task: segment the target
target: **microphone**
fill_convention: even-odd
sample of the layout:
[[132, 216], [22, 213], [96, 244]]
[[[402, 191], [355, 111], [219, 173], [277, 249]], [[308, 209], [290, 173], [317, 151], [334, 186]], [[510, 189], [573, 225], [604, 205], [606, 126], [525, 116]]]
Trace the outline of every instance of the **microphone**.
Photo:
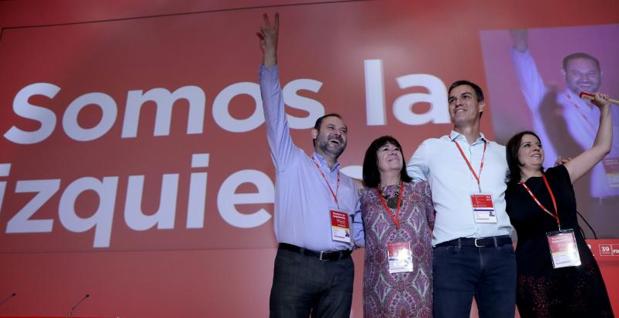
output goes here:
[[72, 307], [70, 311], [67, 315], [67, 317], [73, 317], [73, 313], [78, 306], [85, 300], [90, 297], [90, 294], [87, 293]]
[[17, 295], [16, 294], [14, 291], [13, 293], [12, 293], [5, 297], [1, 300], [0, 301], [0, 306], [1, 306], [10, 300]]
[[[580, 91], [579, 97], [583, 99], [592, 100], [595, 98], [595, 94], [594, 93], [582, 91], [581, 93]], [[609, 102], [614, 104], [619, 105], [619, 101], [618, 99], [614, 99], [609, 97]]]

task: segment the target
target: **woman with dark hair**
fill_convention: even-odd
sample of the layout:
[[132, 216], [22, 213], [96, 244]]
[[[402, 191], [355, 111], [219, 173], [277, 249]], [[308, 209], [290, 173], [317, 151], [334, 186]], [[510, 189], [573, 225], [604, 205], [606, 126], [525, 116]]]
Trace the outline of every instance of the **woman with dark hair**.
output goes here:
[[413, 182], [406, 170], [400, 143], [392, 136], [382, 136], [372, 142], [365, 154], [363, 166], [363, 180], [365, 188], [362, 192], [360, 203], [365, 233], [364, 298], [364, 317], [432, 317], [432, 257], [431, 234], [434, 221], [434, 213], [429, 185], [426, 181]]
[[517, 303], [521, 317], [612, 317], [613, 313], [604, 283], [597, 264], [578, 227], [576, 201], [572, 184], [586, 173], [611, 150], [612, 132], [611, 111], [608, 96], [598, 93], [591, 102], [600, 109], [599, 127], [593, 146], [563, 165], [543, 170], [544, 153], [539, 138], [535, 133], [528, 131], [518, 133], [509, 140], [506, 147], [508, 165], [510, 169], [506, 194], [507, 212], [518, 236], [516, 255], [518, 272]]

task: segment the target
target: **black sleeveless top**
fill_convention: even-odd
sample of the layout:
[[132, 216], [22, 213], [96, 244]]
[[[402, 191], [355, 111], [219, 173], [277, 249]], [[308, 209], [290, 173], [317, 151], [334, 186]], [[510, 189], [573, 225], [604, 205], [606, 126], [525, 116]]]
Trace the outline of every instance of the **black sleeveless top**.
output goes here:
[[[555, 218], [544, 212], [521, 184], [509, 185], [506, 192], [507, 212], [518, 236], [516, 252], [518, 271], [518, 283], [517, 302], [519, 311], [522, 317], [613, 317], [610, 303], [602, 277], [596, 262], [578, 228], [575, 193], [566, 168], [563, 165], [546, 170], [545, 175], [556, 200], [558, 213], [562, 229], [574, 229], [582, 266], [553, 269], [546, 233], [559, 230]], [[544, 182], [540, 176], [527, 179], [526, 184], [543, 206], [551, 212], [555, 212], [552, 200]]]

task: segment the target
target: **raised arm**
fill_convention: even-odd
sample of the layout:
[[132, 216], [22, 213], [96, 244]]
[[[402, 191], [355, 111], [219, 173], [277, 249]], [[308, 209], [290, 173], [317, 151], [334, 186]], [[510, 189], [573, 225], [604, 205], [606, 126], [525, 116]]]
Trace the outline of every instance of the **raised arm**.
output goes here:
[[522, 92], [528, 107], [533, 111], [537, 112], [546, 93], [546, 88], [535, 62], [529, 51], [528, 44], [528, 31], [524, 29], [511, 30], [512, 46], [512, 61], [520, 86]]
[[269, 67], [277, 64], [277, 49], [278, 45], [279, 23], [279, 14], [275, 13], [274, 23], [271, 23], [269, 18], [267, 14], [263, 14], [263, 24], [257, 34], [260, 39], [260, 45], [263, 52], [263, 66]]
[[271, 153], [275, 166], [278, 171], [284, 170], [288, 165], [294, 154], [297, 149], [291, 138], [287, 121], [281, 87], [279, 81], [279, 70], [277, 64], [277, 53], [279, 26], [279, 14], [275, 15], [274, 23], [272, 23], [266, 13], [263, 17], [263, 24], [257, 34], [260, 39], [260, 44], [263, 54], [263, 64], [260, 69], [260, 87], [267, 134], [267, 139]]
[[510, 31], [512, 40], [513, 49], [519, 52], [524, 52], [528, 51], [528, 31], [525, 29], [514, 29]]
[[600, 121], [599, 126], [593, 146], [589, 149], [580, 154], [570, 161], [565, 164], [565, 166], [568, 171], [572, 184], [590, 170], [595, 165], [599, 162], [610, 152], [612, 144], [612, 125], [611, 104], [607, 95], [599, 93], [596, 93], [592, 103], [600, 109]]

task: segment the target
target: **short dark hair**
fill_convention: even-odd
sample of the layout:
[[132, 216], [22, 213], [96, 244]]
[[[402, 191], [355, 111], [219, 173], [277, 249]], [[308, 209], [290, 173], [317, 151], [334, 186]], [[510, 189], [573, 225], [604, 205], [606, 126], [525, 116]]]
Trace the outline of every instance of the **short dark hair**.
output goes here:
[[[315, 122], [314, 129], [318, 130], [319, 131], [321, 126], [324, 119], [328, 117], [335, 117], [340, 119], [341, 120], [342, 120], [342, 116], [340, 114], [336, 113], [328, 113], [318, 118]], [[316, 145], [316, 140], [315, 137], [312, 141], [314, 146]]]
[[509, 171], [507, 179], [507, 183], [510, 185], [518, 184], [522, 177], [520, 168], [521, 164], [518, 158], [518, 152], [521, 144], [522, 138], [526, 135], [531, 135], [535, 137], [540, 140], [539, 136], [535, 133], [531, 131], [521, 131], [509, 139], [506, 146], [506, 157], [508, 165]]
[[406, 182], [412, 181], [412, 178], [408, 175], [402, 148], [399, 142], [393, 137], [388, 135], [384, 135], [374, 140], [367, 149], [364, 157], [362, 177], [363, 177], [363, 182], [366, 187], [373, 188], [377, 188], [380, 184], [380, 172], [378, 168], [378, 163], [377, 152], [379, 148], [389, 143], [399, 148], [403, 161], [403, 165], [400, 174], [401, 181]]
[[572, 60], [581, 58], [582, 59], [588, 59], [594, 62], [599, 72], [601, 70], [600, 63], [598, 59], [591, 55], [587, 53], [581, 52], [577, 52], [571, 54], [564, 57], [562, 63], [563, 70], [567, 70], [568, 65]]
[[459, 80], [454, 82], [449, 86], [448, 93], [448, 97], [451, 92], [454, 89], [459, 86], [466, 85], [467, 85], [473, 88], [477, 97], [477, 101], [480, 102], [484, 101], [484, 94], [480, 86], [470, 81], [466, 80]]
[[314, 128], [315, 129], [319, 130], [321, 126], [323, 120], [328, 117], [336, 117], [342, 120], [342, 118], [340, 114], [336, 113], [328, 113], [330, 114], [326, 114], [318, 118], [315, 123]]

